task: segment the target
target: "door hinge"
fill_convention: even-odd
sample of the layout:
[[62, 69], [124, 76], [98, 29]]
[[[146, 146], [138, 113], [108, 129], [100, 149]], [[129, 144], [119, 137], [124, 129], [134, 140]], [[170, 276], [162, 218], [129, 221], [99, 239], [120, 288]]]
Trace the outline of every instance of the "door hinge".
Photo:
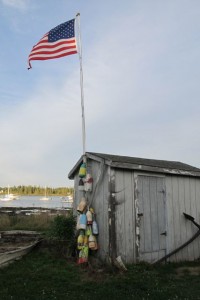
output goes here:
[[167, 235], [167, 231], [162, 232], [160, 235], [165, 235], [166, 236]]

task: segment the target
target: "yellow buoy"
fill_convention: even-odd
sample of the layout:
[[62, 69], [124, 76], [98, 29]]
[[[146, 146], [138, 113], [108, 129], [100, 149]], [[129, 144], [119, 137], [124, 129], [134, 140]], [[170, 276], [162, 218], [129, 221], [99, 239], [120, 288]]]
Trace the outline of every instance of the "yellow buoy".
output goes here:
[[80, 167], [79, 174], [79, 176], [80, 178], [84, 178], [86, 175], [86, 163], [82, 163]]
[[84, 235], [83, 231], [80, 231], [80, 233], [77, 240], [77, 249], [80, 250], [81, 250], [84, 244]]

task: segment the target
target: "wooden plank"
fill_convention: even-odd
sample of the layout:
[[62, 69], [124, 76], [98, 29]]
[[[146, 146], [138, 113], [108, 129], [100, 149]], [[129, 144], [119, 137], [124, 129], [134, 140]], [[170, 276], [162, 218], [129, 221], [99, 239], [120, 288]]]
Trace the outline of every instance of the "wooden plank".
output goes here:
[[[185, 209], [187, 214], [191, 215], [191, 199], [190, 182], [190, 178], [187, 178], [186, 177], [184, 186], [185, 190]], [[187, 239], [188, 240], [192, 237], [193, 231], [193, 227], [194, 225], [189, 220], [185, 220], [186, 227], [186, 231]], [[188, 260], [193, 260], [194, 254], [194, 250], [193, 243], [192, 243], [187, 246], [188, 252]]]
[[108, 164], [109, 164], [113, 167], [124, 169], [136, 170], [141, 171], [145, 171], [149, 173], [154, 173], [174, 175], [180, 176], [178, 175], [185, 176], [196, 177], [200, 177], [200, 172], [196, 171], [189, 171], [178, 169], [174, 169], [163, 167], [165, 168], [144, 165], [129, 163], [111, 162], [111, 165], [109, 160]]
[[[159, 235], [158, 216], [158, 212], [157, 193], [157, 178], [151, 177], [149, 177], [149, 197], [150, 213], [151, 231], [151, 243], [152, 246], [150, 251], [158, 253], [159, 247]], [[159, 258], [157, 257], [159, 256], [155, 257], [155, 253], [153, 258], [153, 255], [152, 258], [154, 260]]]
[[100, 247], [101, 251], [103, 257], [108, 257], [108, 249], [109, 241], [108, 216], [108, 204], [109, 192], [108, 187], [109, 189], [108, 181], [109, 183], [108, 176], [108, 168], [106, 165], [105, 168], [104, 174], [102, 179], [102, 183], [103, 193], [102, 191], [103, 197], [103, 216], [101, 216], [101, 220], [103, 228], [103, 230], [102, 235], [103, 233], [102, 246], [100, 243]]
[[[183, 212], [187, 211], [186, 210], [185, 203], [186, 203], [185, 194], [185, 178], [183, 177], [179, 177], [178, 181], [179, 189], [179, 200], [180, 218], [180, 224], [181, 232], [180, 230], [181, 240], [181, 244], [185, 243], [187, 240], [187, 230], [185, 216], [184, 218]], [[186, 247], [181, 250], [182, 256], [182, 260], [188, 261], [188, 248]]]
[[[99, 180], [98, 181], [98, 186], [96, 189], [95, 195], [93, 195], [93, 199], [94, 205], [91, 203], [92, 207], [93, 205], [95, 209], [96, 215], [96, 220], [98, 224], [99, 230], [99, 234], [97, 239], [98, 241], [99, 246], [98, 255], [102, 256], [100, 258], [104, 258], [109, 255], [108, 254], [108, 227], [107, 229], [108, 223], [108, 201], [107, 203], [108, 195], [108, 181], [107, 175], [104, 179], [104, 174], [100, 181], [99, 179], [100, 165], [98, 162], [94, 162], [93, 165], [96, 168], [92, 171], [95, 173], [95, 181]], [[106, 174], [104, 169], [103, 171], [105, 175]], [[105, 167], [106, 169], [107, 171], [107, 167]]]
[[[175, 248], [175, 241], [174, 230], [175, 226], [174, 225], [174, 218], [173, 199], [172, 178], [172, 176], [167, 175], [166, 178], [166, 216], [167, 220], [166, 224], [167, 226], [167, 230], [166, 249], [167, 247], [166, 254], [167, 254], [174, 250]], [[168, 259], [167, 261], [176, 261], [176, 254], [175, 254], [169, 258]]]
[[122, 170], [116, 170], [115, 175], [115, 190], [116, 210], [115, 214], [116, 218], [116, 230], [117, 252], [117, 256], [120, 255], [124, 261], [126, 257], [126, 250], [125, 229], [125, 192], [124, 175], [124, 171]]
[[158, 227], [158, 233], [159, 245], [158, 247], [159, 251], [164, 250], [166, 253], [166, 236], [167, 232], [166, 223], [166, 209], [165, 202], [166, 192], [165, 183], [164, 185], [165, 178], [157, 178], [156, 183], [157, 184], [156, 188], [156, 192], [158, 211], [157, 219]]
[[[175, 238], [174, 249], [175, 249], [182, 245], [181, 240], [181, 231], [180, 220], [182, 212], [180, 212], [179, 199], [179, 189], [178, 178], [177, 176], [173, 176], [172, 179], [173, 196], [173, 200], [174, 218], [174, 226]], [[176, 253], [176, 257], [177, 261], [181, 261], [182, 259], [182, 252], [180, 251]]]
[[[97, 238], [99, 246], [99, 249], [97, 255], [103, 259], [108, 255], [108, 242], [107, 223], [104, 221], [108, 219], [108, 208], [107, 210], [108, 204], [108, 181], [105, 183], [104, 175], [107, 169], [107, 167], [106, 166], [102, 167], [102, 165], [98, 162], [94, 161], [87, 167], [89, 167], [89, 171], [91, 174], [93, 178], [93, 189], [92, 193], [87, 193], [87, 197], [91, 207], [93, 207], [96, 214], [96, 220], [98, 224], [99, 230], [99, 234]], [[99, 180], [100, 175], [102, 175], [100, 179]], [[107, 176], [105, 180], [108, 180]], [[106, 205], [105, 207], [105, 203], [106, 201]], [[103, 172], [103, 174], [100, 173]]]
[[116, 202], [115, 183], [115, 170], [110, 168], [109, 169], [109, 191], [108, 210], [108, 220], [109, 220], [108, 224], [109, 231], [108, 229], [109, 235], [109, 256], [112, 261], [118, 256], [117, 251], [117, 238], [116, 219]]
[[139, 175], [138, 177], [135, 173], [134, 175], [134, 194], [135, 208], [136, 216], [135, 214], [136, 222], [136, 244], [135, 242], [136, 248], [136, 257], [137, 261], [139, 261], [143, 259], [142, 254], [145, 250], [145, 245], [144, 226], [144, 215], [143, 196], [142, 180], [141, 180]]
[[[196, 197], [196, 180], [192, 178], [190, 180], [190, 191], [191, 199], [190, 197], [191, 205], [191, 214], [197, 221], [197, 214]], [[191, 243], [193, 243], [194, 255], [193, 259], [191, 256], [191, 260], [199, 258], [200, 255], [199, 250], [199, 244], [197, 239], [196, 239]], [[194, 235], [198, 230], [198, 228], [194, 225], [192, 223], [192, 235]]]
[[142, 197], [144, 212], [143, 216], [144, 222], [144, 252], [149, 252], [150, 254], [152, 250], [151, 231], [151, 213], [149, 199], [149, 195], [150, 191], [149, 190], [150, 188], [149, 177], [145, 176], [141, 176], [142, 184], [143, 199]]
[[133, 172], [128, 171], [124, 171], [124, 186], [125, 188], [124, 193], [125, 201], [124, 205], [125, 213], [125, 242], [126, 246], [125, 261], [127, 263], [133, 263], [135, 260], [135, 249], [134, 245], [135, 237], [135, 219], [134, 202], [134, 198], [133, 200], [134, 195], [133, 174]]
[[[196, 197], [196, 221], [199, 225], [200, 223], [200, 179], [197, 178], [196, 181], [195, 189]], [[200, 248], [200, 238], [197, 238], [198, 244], [199, 250]]]

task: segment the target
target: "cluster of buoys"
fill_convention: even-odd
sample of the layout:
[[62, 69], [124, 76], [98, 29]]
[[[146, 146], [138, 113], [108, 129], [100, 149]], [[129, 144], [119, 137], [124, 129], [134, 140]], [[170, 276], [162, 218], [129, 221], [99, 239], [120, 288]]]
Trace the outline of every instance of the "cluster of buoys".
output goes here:
[[[87, 198], [81, 197], [80, 201], [77, 208], [79, 215], [77, 219], [77, 239], [78, 259], [78, 263], [80, 264], [88, 262], [88, 258], [90, 250], [94, 251], [98, 249], [97, 236], [99, 234], [98, 225], [95, 216], [94, 209], [88, 206]], [[83, 162], [80, 167], [79, 172], [79, 183], [78, 187], [79, 191], [88, 192], [92, 192], [93, 184], [93, 179], [91, 175], [87, 172], [86, 168], [86, 164], [87, 163]]]
[[99, 235], [98, 227], [97, 223], [95, 219], [95, 214], [93, 209], [92, 208], [88, 208], [87, 212], [82, 212], [79, 216], [77, 222], [78, 237], [77, 240], [77, 248], [79, 251], [78, 262], [79, 264], [83, 263], [88, 262], [89, 249], [93, 251], [98, 249], [97, 238], [98, 233]]

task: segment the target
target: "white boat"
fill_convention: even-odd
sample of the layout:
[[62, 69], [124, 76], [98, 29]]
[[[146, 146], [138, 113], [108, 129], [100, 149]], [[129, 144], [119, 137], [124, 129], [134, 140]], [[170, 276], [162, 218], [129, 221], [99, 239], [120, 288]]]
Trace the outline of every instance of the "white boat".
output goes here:
[[47, 201], [51, 199], [50, 197], [47, 197], [47, 193], [46, 188], [45, 186], [45, 193], [44, 197], [40, 198], [40, 200], [45, 201]]
[[73, 198], [70, 194], [69, 196], [63, 197], [61, 197], [61, 199], [62, 207], [65, 208], [71, 209], [73, 206]]
[[15, 200], [19, 198], [18, 196], [11, 193], [10, 194], [10, 189], [8, 185], [8, 190], [7, 194], [4, 195], [4, 197], [0, 198], [1, 201], [6, 201], [4, 202], [9, 201]]
[[59, 197], [61, 198], [61, 202], [64, 203], [73, 203], [73, 197], [70, 195], [65, 197], [63, 196], [64, 197]]

